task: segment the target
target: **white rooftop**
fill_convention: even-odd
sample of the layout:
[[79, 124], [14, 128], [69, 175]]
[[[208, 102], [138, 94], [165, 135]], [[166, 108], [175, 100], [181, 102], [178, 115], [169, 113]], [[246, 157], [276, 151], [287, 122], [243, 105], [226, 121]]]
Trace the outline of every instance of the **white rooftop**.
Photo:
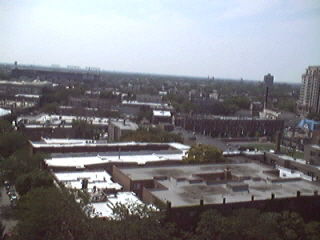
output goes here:
[[153, 110], [153, 116], [160, 117], [171, 117], [171, 112], [169, 111], [155, 110]]
[[168, 108], [166, 109], [173, 108], [168, 105], [169, 104], [163, 103], [156, 103], [146, 102], [132, 101], [128, 101], [124, 100], [123, 102], [122, 100], [122, 104], [127, 105], [135, 105], [146, 106], [150, 106], [152, 108]]
[[111, 120], [113, 121], [109, 122], [120, 129], [125, 130], [133, 130], [133, 131], [138, 129], [138, 125], [136, 123], [126, 120], [121, 119], [119, 120]]
[[7, 110], [2, 108], [0, 108], [0, 117], [5, 116], [11, 114], [11, 110]]
[[63, 183], [67, 188], [77, 189], [81, 189], [82, 187], [82, 180], [87, 178], [88, 182], [88, 190], [90, 193], [95, 186], [98, 189], [112, 189], [121, 190], [123, 186], [119, 185], [121, 184], [115, 183], [111, 180], [111, 176], [105, 171], [81, 171], [77, 172], [59, 172], [53, 173], [59, 182]]
[[[83, 156], [52, 157], [52, 158], [45, 159], [45, 163], [50, 167], [70, 167], [83, 168], [89, 165], [104, 164], [114, 162], [118, 162], [135, 163], [143, 165], [148, 162], [152, 162], [176, 160], [182, 160], [186, 153], [190, 148], [189, 146], [178, 143], [157, 143], [155, 144], [163, 145], [167, 144], [174, 149], [179, 150], [172, 153], [164, 152], [158, 151], [160, 152], [154, 151], [153, 153], [141, 154], [133, 155], [135, 154], [126, 154], [126, 153], [118, 155], [105, 153], [102, 157], [98, 152], [96, 156], [88, 156], [84, 154]], [[109, 146], [120, 146], [141, 145], [139, 146], [147, 145], [153, 143], [142, 143], [131, 142], [127, 143], [118, 143], [106, 144]]]
[[109, 119], [107, 118], [89, 117], [81, 116], [77, 116], [59, 115], [39, 114], [41, 115], [33, 116], [25, 116], [19, 117], [17, 118], [17, 122], [21, 121], [22, 120], [30, 124], [35, 124], [33, 125], [40, 124], [58, 125], [62, 123], [71, 125], [73, 121], [78, 120], [84, 120], [95, 125], [106, 125], [107, 127]]
[[108, 200], [105, 202], [90, 203], [90, 207], [91, 206], [93, 211], [90, 214], [91, 217], [100, 217], [115, 218], [117, 217], [113, 214], [113, 210], [117, 205], [117, 203], [124, 205], [130, 208], [131, 205], [141, 205], [143, 204], [135, 194], [136, 193], [130, 192], [119, 192], [115, 195], [108, 195]]
[[28, 94], [16, 94], [15, 97], [19, 97], [32, 98], [38, 98], [36, 99], [40, 98], [40, 95]]

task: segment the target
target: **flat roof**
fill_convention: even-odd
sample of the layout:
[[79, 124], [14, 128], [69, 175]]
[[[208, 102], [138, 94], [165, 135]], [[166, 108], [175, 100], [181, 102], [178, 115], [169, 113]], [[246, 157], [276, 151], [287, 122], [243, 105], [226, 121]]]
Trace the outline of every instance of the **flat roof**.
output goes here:
[[155, 110], [153, 110], [153, 116], [160, 117], [171, 117], [171, 112], [169, 111]]
[[99, 154], [95, 156], [91, 156], [61, 157], [56, 157], [48, 159], [45, 159], [45, 163], [50, 167], [72, 167], [83, 168], [86, 166], [93, 165], [110, 163], [114, 162], [125, 163], [136, 163], [140, 165], [143, 165], [149, 162], [170, 161], [178, 161], [182, 160], [185, 155], [184, 152], [172, 154], [163, 154], [155, 152], [151, 154], [141, 155], [125, 155], [121, 154], [120, 157], [116, 155], [106, 155], [100, 156]]
[[156, 103], [148, 102], [132, 101], [127, 101], [125, 100], [121, 102], [123, 103], [121, 104], [126, 105], [131, 105], [135, 106], [133, 105], [140, 106], [148, 106], [152, 108], [159, 108], [157, 109], [162, 108], [171, 109], [173, 108], [166, 103]]
[[19, 97], [32, 98], [36, 98], [36, 99], [40, 98], [40, 95], [30, 94], [16, 94], [15, 97]]
[[[235, 164], [213, 164], [174, 166], [166, 167], [126, 168], [120, 169], [123, 173], [133, 180], [141, 180], [152, 179], [158, 176], [157, 181], [166, 189], [148, 189], [155, 197], [164, 202], [170, 201], [173, 207], [199, 205], [201, 199], [208, 204], [222, 204], [225, 197], [227, 203], [244, 202], [251, 201], [251, 195], [256, 200], [264, 200], [271, 199], [271, 194], [274, 193], [276, 198], [281, 198], [296, 197], [297, 191], [301, 191], [301, 195], [314, 195], [314, 191], [319, 191], [320, 187], [319, 183], [306, 181], [296, 176], [287, 177], [276, 175], [275, 169], [262, 165], [254, 163], [239, 163]], [[224, 180], [210, 180], [210, 176], [214, 176], [214, 174], [223, 174], [226, 169], [230, 170], [232, 175], [232, 179]]]
[[0, 80], [0, 84], [5, 84], [16, 85], [20, 85], [27, 86], [25, 85], [34, 86], [44, 86], [51, 85], [51, 83], [47, 81], [33, 80], [35, 81], [12, 81], [4, 80]]
[[117, 194], [113, 195], [108, 195], [107, 197], [107, 201], [105, 202], [94, 202], [89, 204], [89, 206], [91, 206], [93, 211], [90, 212], [90, 217], [105, 217], [113, 219], [117, 217], [113, 214], [113, 210], [115, 206], [116, 208], [117, 203], [130, 207], [132, 205], [141, 205], [143, 204], [135, 194], [136, 193], [130, 192], [118, 192]]
[[17, 118], [17, 122], [21, 121], [25, 121], [27, 124], [40, 125], [59, 125], [63, 123], [66, 124], [72, 124], [73, 121], [78, 120], [84, 120], [93, 124], [94, 125], [103, 125], [107, 126], [109, 122], [109, 118], [90, 117], [82, 116], [63, 115], [59, 115], [53, 114], [54, 115], [46, 114], [43, 113], [35, 116], [22, 116]]
[[122, 130], [136, 130], [138, 129], [138, 125], [135, 123], [128, 120], [124, 121], [123, 119], [118, 119], [120, 120], [114, 120], [110, 121], [110, 125], [111, 124], [117, 127]]
[[43, 138], [43, 140], [41, 141], [29, 141], [33, 148], [54, 147], [58, 148], [69, 147], [86, 146], [91, 147], [99, 146], [114, 147], [119, 147], [134, 146], [145, 147], [153, 145], [163, 146], [167, 146], [181, 151], [186, 151], [190, 149], [190, 146], [179, 143], [171, 142], [173, 143], [163, 143], [141, 142], [124, 142], [108, 143], [107, 141], [103, 140], [98, 140], [76, 139], [53, 139]]
[[4, 116], [9, 115], [11, 114], [11, 110], [7, 110], [2, 108], [0, 108], [0, 117]]
[[95, 186], [96, 188], [97, 189], [112, 189], [121, 190], [122, 188], [121, 184], [115, 183], [111, 180], [111, 176], [105, 171], [76, 171], [74, 172], [57, 172], [53, 173], [59, 182], [63, 183], [65, 187], [73, 189], [81, 189], [82, 187], [82, 180], [87, 178], [88, 182], [88, 190], [90, 193]]

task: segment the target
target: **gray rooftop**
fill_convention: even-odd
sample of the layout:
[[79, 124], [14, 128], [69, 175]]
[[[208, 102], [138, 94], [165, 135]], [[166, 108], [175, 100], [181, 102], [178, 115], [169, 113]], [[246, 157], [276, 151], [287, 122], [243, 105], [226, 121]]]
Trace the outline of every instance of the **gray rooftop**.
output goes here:
[[[120, 169], [133, 180], [152, 179], [156, 177], [158, 182], [162, 184], [165, 189], [149, 189], [153, 195], [164, 202], [170, 201], [173, 207], [193, 205], [199, 205], [200, 199], [204, 200], [205, 204], [222, 204], [224, 197], [227, 203], [234, 202], [244, 202], [251, 201], [252, 194], [255, 200], [261, 200], [270, 199], [273, 192], [276, 198], [281, 198], [296, 197], [297, 191], [301, 191], [301, 195], [313, 195], [315, 191], [320, 191], [320, 187], [319, 183], [306, 181], [299, 178], [280, 178], [275, 169], [254, 163], [239, 163], [237, 164], [223, 164], [195, 165], [168, 167], [126, 168], [128, 169]], [[231, 171], [232, 179], [217, 179], [217, 176], [224, 173], [227, 168]]]

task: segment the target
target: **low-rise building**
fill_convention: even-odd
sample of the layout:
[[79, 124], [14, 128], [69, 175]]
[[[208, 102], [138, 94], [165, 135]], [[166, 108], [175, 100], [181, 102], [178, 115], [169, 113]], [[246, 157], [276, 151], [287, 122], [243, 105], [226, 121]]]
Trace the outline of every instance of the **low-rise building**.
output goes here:
[[316, 144], [311, 144], [309, 145], [305, 145], [304, 150], [304, 158], [309, 164], [314, 165], [320, 166], [320, 145]]
[[173, 117], [170, 111], [157, 110], [153, 110], [152, 121], [153, 124], [158, 124], [165, 123], [172, 124], [172, 119]]
[[128, 191], [134, 191], [141, 197], [144, 202], [156, 204], [170, 204], [171, 208], [193, 206], [200, 206], [205, 204], [220, 205], [227, 204], [250, 203], [253, 201], [268, 201], [274, 199], [285, 199], [296, 198], [298, 194], [300, 196], [314, 196], [320, 189], [319, 183], [307, 181], [297, 177], [288, 175], [284, 176], [279, 174], [279, 170], [271, 168], [267, 166], [254, 163], [240, 163], [236, 164], [217, 164], [172, 166], [161, 166], [138, 168], [123, 168], [113, 167], [113, 179], [123, 185], [124, 189]]
[[131, 166], [175, 164], [181, 163], [183, 158], [191, 147], [178, 143], [138, 143], [134, 142], [112, 143], [107, 144], [93, 141], [83, 142], [80, 139], [79, 142], [68, 143], [56, 142], [50, 143], [40, 142], [30, 142], [33, 153], [40, 152], [50, 154], [50, 156], [44, 160], [45, 165], [44, 167], [56, 170], [67, 170], [69, 171], [78, 169], [104, 169], [111, 173], [113, 165], [122, 166]]
[[120, 119], [118, 120], [111, 120], [109, 125], [108, 128], [108, 140], [111, 142], [115, 142], [120, 141], [121, 137], [126, 134], [130, 132], [135, 131], [138, 129], [138, 125], [135, 123], [128, 120], [124, 120]]

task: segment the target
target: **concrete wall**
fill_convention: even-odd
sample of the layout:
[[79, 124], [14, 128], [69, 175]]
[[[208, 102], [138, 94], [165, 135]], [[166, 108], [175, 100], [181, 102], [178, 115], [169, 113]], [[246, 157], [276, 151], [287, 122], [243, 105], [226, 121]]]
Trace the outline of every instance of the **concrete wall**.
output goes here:
[[271, 212], [293, 211], [297, 212], [307, 221], [316, 220], [320, 220], [320, 196], [316, 195], [314, 196], [303, 196], [290, 198], [276, 199], [278, 198], [271, 199], [271, 195], [269, 200], [256, 200], [245, 202], [232, 203], [208, 204], [204, 203], [202, 206], [199, 200], [199, 205], [195, 206], [172, 208], [167, 207], [166, 211], [167, 215], [167, 219], [174, 222], [183, 229], [189, 229], [190, 227], [194, 227], [199, 220], [201, 213], [207, 210], [215, 209], [222, 213], [229, 213], [233, 210], [243, 208], [253, 208], [261, 210], [263, 212]]
[[122, 173], [122, 172], [118, 167], [114, 166], [113, 166], [112, 171], [112, 177], [114, 181], [122, 185], [124, 190], [127, 191], [131, 191], [131, 181], [129, 177]]

